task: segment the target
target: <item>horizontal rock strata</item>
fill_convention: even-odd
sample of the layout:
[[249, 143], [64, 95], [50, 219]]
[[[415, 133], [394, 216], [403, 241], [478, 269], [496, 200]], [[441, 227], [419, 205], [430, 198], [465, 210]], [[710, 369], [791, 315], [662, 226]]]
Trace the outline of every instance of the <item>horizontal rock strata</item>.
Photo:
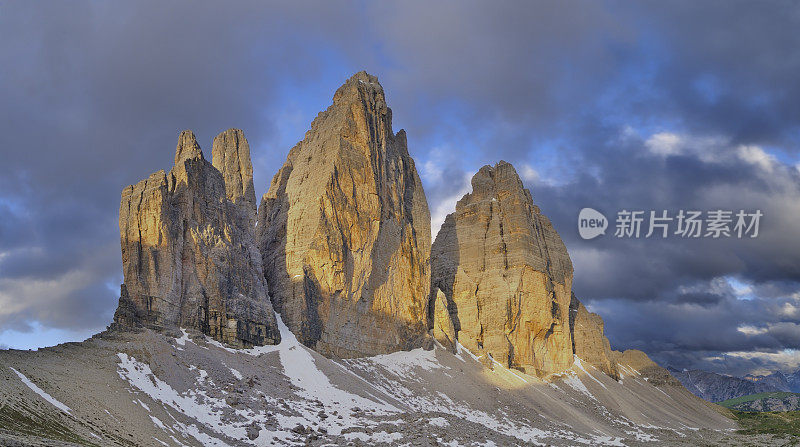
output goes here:
[[573, 363], [573, 351], [569, 320], [573, 268], [565, 246], [549, 221], [533, 203], [530, 192], [524, 187], [514, 168], [505, 161], [493, 166], [484, 166], [472, 179], [472, 192], [465, 195], [456, 205], [456, 211], [447, 217], [433, 245], [432, 252], [432, 288], [440, 288], [445, 294], [459, 342], [469, 349], [490, 356], [504, 365], [542, 376], [565, 370]]

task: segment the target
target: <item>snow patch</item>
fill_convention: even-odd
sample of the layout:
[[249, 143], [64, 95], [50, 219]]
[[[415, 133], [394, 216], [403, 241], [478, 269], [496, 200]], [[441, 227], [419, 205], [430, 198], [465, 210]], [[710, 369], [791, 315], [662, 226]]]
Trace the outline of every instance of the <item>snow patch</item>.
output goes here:
[[431, 371], [442, 368], [442, 366], [438, 361], [434, 350], [428, 351], [420, 348], [409, 351], [400, 351], [388, 354], [374, 356], [369, 358], [370, 361], [382, 366], [391, 372], [401, 377], [406, 377], [412, 373], [416, 368], [421, 368], [422, 370]]
[[431, 419], [427, 422], [431, 425], [432, 425], [440, 427], [445, 427], [449, 426], [449, 422], [445, 419], [442, 417], [436, 417]]
[[[243, 440], [247, 439], [245, 428], [222, 421], [222, 412], [226, 406], [224, 401], [207, 396], [202, 390], [191, 390], [183, 395], [179, 393], [168, 384], [155, 376], [149, 366], [124, 353], [119, 353], [118, 375], [134, 387], [148, 395], [152, 399], [172, 408], [203, 425], [215, 432], [234, 439]], [[195, 424], [187, 425], [176, 422], [175, 429], [196, 438], [202, 445], [223, 446], [227, 444], [200, 431]], [[202, 382], [205, 371], [200, 370]]]
[[24, 375], [12, 367], [9, 367], [20, 379], [25, 385], [45, 400], [63, 412], [71, 415], [71, 409], [44, 391], [32, 382]]
[[404, 436], [400, 433], [390, 433], [383, 431], [369, 434], [360, 432], [356, 432], [344, 433], [343, 436], [349, 441], [357, 439], [363, 442], [371, 442], [390, 443], [398, 441]]
[[[606, 390], [608, 388], [598, 379], [585, 369], [580, 358], [576, 355], [575, 357], [574, 355], [574, 365], [576, 366], [588, 376]], [[591, 365], [589, 366], [594, 369], [596, 369]]]
[[237, 380], [241, 380], [243, 379], [243, 375], [238, 371], [235, 369], [229, 367], [228, 369], [229, 369], [231, 373]]
[[561, 375], [561, 377], [563, 382], [575, 390], [587, 396], [591, 399], [597, 401], [597, 400], [593, 395], [583, 383], [575, 372], [570, 371]]
[[187, 341], [190, 341], [188, 332], [184, 328], [180, 328], [182, 335], [180, 338], [176, 338], [175, 341], [178, 345], [183, 346], [185, 346]]

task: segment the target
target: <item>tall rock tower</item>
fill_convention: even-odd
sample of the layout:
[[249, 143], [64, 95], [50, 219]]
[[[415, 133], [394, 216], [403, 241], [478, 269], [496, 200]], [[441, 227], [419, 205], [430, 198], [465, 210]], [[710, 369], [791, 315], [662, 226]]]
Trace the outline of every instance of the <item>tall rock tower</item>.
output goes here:
[[183, 327], [196, 329], [220, 341], [239, 347], [278, 343], [280, 336], [263, 276], [262, 261], [254, 240], [255, 205], [249, 147], [241, 131], [231, 129], [214, 139], [214, 165], [205, 160], [193, 133], [186, 130], [180, 135], [175, 157], [175, 165], [167, 174], [162, 170], [123, 190], [120, 208], [120, 227], [124, 280], [120, 301], [114, 320], [116, 326], [144, 326], [157, 329]]
[[314, 120], [304, 139], [293, 148], [262, 199], [258, 213], [257, 240], [263, 256], [265, 273], [275, 308], [301, 342], [328, 356], [347, 357], [380, 354], [415, 346], [426, 332], [424, 310], [430, 283], [430, 214], [422, 186], [413, 161], [408, 154], [405, 131], [393, 132], [391, 111], [387, 106], [383, 90], [376, 77], [359, 71], [335, 92], [332, 105]]
[[[484, 166], [472, 179], [472, 193], [468, 193], [457, 203], [455, 212], [447, 217], [432, 247], [432, 290], [441, 289], [447, 300], [447, 306], [459, 342], [472, 351], [491, 356], [501, 364], [541, 376], [565, 370], [573, 363], [573, 349], [569, 315], [573, 274], [573, 268], [565, 246], [549, 221], [533, 203], [530, 192], [525, 189], [514, 167], [504, 161], [492, 167]], [[429, 305], [429, 325], [433, 326], [435, 305]]]

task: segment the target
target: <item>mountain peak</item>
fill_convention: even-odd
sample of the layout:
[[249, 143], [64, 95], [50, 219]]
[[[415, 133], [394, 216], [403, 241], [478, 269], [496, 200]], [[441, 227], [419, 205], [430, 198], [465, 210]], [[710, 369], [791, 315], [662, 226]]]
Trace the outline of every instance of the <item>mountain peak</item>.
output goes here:
[[[572, 265], [563, 242], [548, 220], [533, 205], [531, 194], [523, 185], [513, 166], [505, 161], [492, 166], [483, 166], [472, 179], [473, 190], [458, 201], [455, 212], [447, 217], [432, 247], [432, 291], [436, 286], [444, 292], [458, 330], [458, 340], [466, 349], [490, 356], [505, 366], [523, 369], [528, 373], [543, 376], [563, 371], [572, 365], [574, 355], [569, 312], [572, 299]], [[587, 320], [586, 331], [600, 331], [599, 337], [589, 336], [582, 338], [596, 344], [598, 350], [604, 350], [601, 325]], [[614, 374], [604, 352], [603, 368]]]
[[382, 109], [387, 109], [383, 87], [379, 82], [377, 77], [369, 74], [365, 71], [360, 71], [351, 76], [342, 86], [338, 88], [333, 98], [334, 104], [338, 104], [353, 101], [371, 103], [376, 103]]
[[430, 214], [420, 179], [408, 150], [404, 131], [393, 134], [390, 110], [386, 104], [383, 90], [376, 77], [362, 71], [352, 76], [335, 93], [332, 106], [317, 116], [303, 140], [294, 147], [263, 198], [258, 213], [257, 238], [272, 299], [284, 322], [302, 343], [328, 356], [352, 357], [385, 353], [419, 346], [426, 334], [424, 311], [430, 285]]
[[195, 158], [203, 158], [202, 151], [197, 141], [194, 133], [190, 130], [183, 130], [179, 136], [178, 143], [176, 149], [174, 164], [177, 165], [183, 160]]

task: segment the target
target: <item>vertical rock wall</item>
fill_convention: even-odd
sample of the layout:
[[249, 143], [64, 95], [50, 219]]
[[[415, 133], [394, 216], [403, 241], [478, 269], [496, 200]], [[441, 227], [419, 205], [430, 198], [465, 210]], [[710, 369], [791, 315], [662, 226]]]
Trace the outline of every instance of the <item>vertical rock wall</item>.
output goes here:
[[432, 247], [432, 287], [441, 289], [447, 297], [449, 310], [461, 344], [473, 351], [489, 355], [502, 364], [542, 376], [567, 369], [574, 362], [569, 317], [573, 269], [566, 248], [548, 220], [533, 203], [530, 192], [524, 188], [514, 168], [509, 163], [501, 162], [494, 167], [484, 166], [472, 179], [473, 190], [458, 202], [455, 212], [447, 217]]
[[[120, 208], [120, 230], [124, 279], [119, 308], [115, 316], [115, 324], [125, 326], [145, 326], [157, 329], [183, 327], [196, 329], [216, 339], [239, 347], [277, 343], [280, 337], [262, 273], [261, 258], [254, 241], [253, 208], [254, 198], [247, 204], [247, 192], [253, 190], [249, 148], [241, 132], [230, 130], [215, 139], [214, 163], [222, 168], [222, 173], [205, 159], [193, 133], [186, 130], [180, 135], [175, 157], [175, 165], [169, 172], [159, 171], [142, 181], [123, 190]], [[231, 141], [229, 135], [240, 139]]]
[[374, 76], [359, 72], [335, 92], [332, 106], [318, 115], [304, 139], [291, 150], [286, 162], [274, 178], [268, 192], [263, 196], [258, 213], [257, 238], [264, 262], [264, 270], [275, 308], [300, 341], [326, 355], [348, 357], [385, 353], [418, 345], [426, 330], [424, 312], [430, 284], [430, 217], [427, 202], [413, 161], [409, 155], [404, 130], [394, 134], [391, 123], [391, 111], [386, 104], [383, 89]]
[[588, 312], [586, 308], [573, 294], [570, 306], [570, 318], [573, 337], [573, 347], [575, 355], [585, 362], [589, 363], [615, 379], [619, 377], [613, 353], [608, 340], [604, 334], [604, 324], [602, 318], [597, 314]]

